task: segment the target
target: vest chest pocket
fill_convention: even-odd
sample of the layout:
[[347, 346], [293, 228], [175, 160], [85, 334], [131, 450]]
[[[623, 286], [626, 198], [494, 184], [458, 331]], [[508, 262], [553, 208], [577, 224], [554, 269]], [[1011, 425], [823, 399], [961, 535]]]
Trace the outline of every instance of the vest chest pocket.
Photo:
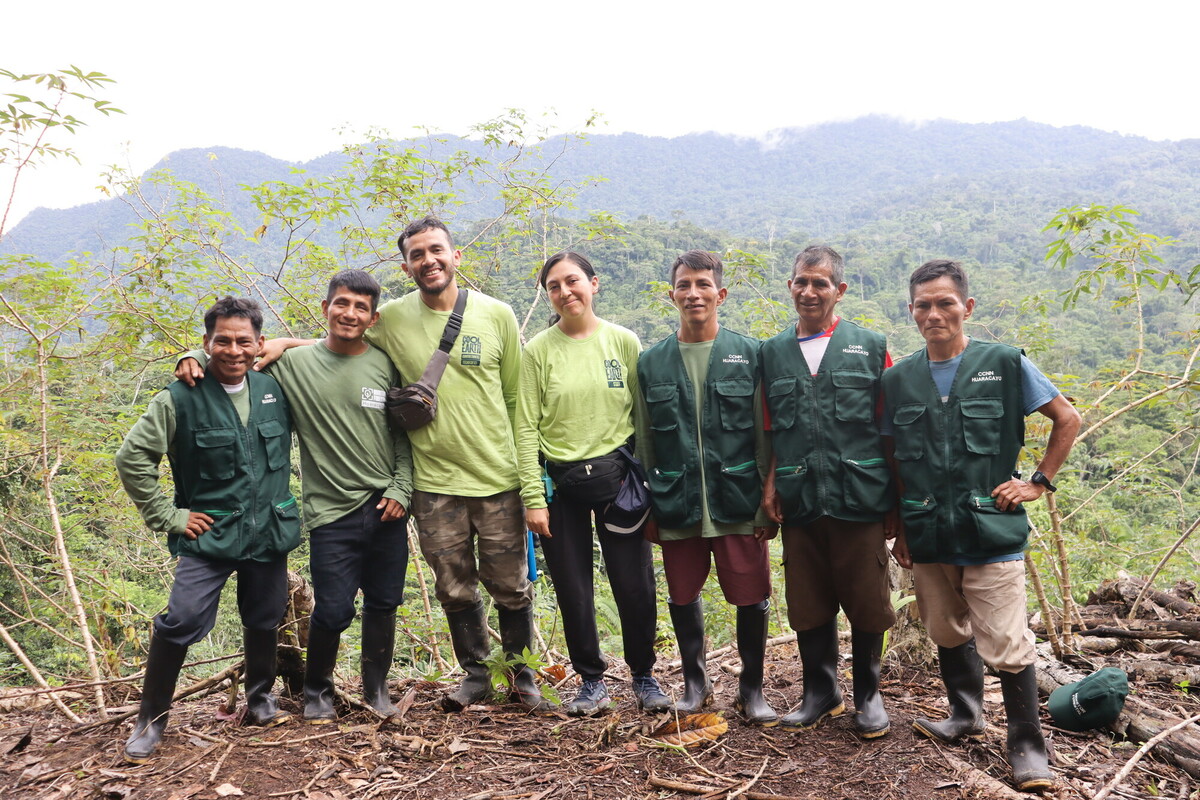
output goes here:
[[674, 384], [655, 384], [647, 387], [645, 394], [650, 424], [651, 428], [656, 431], [668, 431], [675, 430], [678, 426], [680, 413], [678, 387]]
[[873, 389], [874, 381], [873, 376], [863, 373], [843, 371], [833, 371], [831, 376], [834, 387], [835, 412], [837, 420], [846, 422], [869, 423], [873, 421], [877, 394]]
[[893, 413], [893, 423], [896, 460], [915, 461], [922, 458], [924, 454], [925, 432], [923, 428], [922, 421], [927, 409], [923, 403], [911, 403], [898, 406]]
[[286, 430], [280, 421], [271, 419], [258, 424], [258, 431], [263, 440], [267, 456], [268, 468], [274, 471], [285, 468], [288, 464], [288, 452], [290, 443], [285, 435]]
[[1000, 453], [1001, 437], [1001, 428], [1003, 413], [1003, 401], [999, 398], [975, 398], [961, 400], [960, 405], [963, 423], [963, 435], [968, 452], [981, 455], [995, 455]]
[[754, 413], [753, 404], [754, 386], [752, 382], [747, 380], [718, 380], [713, 385], [717, 396], [722, 427], [726, 430], [743, 430], [754, 427]]
[[194, 441], [196, 448], [199, 474], [203, 480], [229, 480], [234, 476], [236, 459], [236, 432], [231, 428], [197, 430], [194, 434]]
[[786, 376], [772, 380], [767, 390], [767, 402], [772, 430], [792, 429], [795, 425], [798, 401], [796, 395], [797, 378], [793, 376]]

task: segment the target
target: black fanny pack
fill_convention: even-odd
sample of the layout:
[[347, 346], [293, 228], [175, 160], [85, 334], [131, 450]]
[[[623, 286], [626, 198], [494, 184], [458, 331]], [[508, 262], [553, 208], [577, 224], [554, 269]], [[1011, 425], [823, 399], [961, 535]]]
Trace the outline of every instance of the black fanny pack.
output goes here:
[[427, 425], [437, 417], [437, 387], [449, 360], [449, 354], [461, 330], [468, 290], [460, 289], [455, 305], [447, 322], [438, 348], [433, 354], [423, 374], [417, 382], [401, 387], [391, 387], [386, 394], [385, 406], [389, 423], [395, 428], [411, 431]]
[[559, 463], [546, 461], [547, 472], [554, 483], [556, 491], [573, 501], [594, 506], [602, 505], [611, 502], [617, 494], [628, 469], [628, 464], [618, 450], [605, 455], [580, 461]]

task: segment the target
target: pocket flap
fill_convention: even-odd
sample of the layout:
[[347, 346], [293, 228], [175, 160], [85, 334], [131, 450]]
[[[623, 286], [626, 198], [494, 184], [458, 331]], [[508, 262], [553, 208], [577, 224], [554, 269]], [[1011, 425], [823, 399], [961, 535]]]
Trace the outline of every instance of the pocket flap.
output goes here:
[[210, 448], [225, 447], [232, 445], [236, 438], [236, 434], [234, 430], [230, 428], [225, 428], [221, 429], [215, 429], [199, 430], [194, 433], [194, 441], [198, 447]]
[[754, 386], [753, 382], [745, 380], [719, 380], [714, 382], [714, 386], [718, 394], [728, 397], [743, 397], [753, 395], [754, 391]]
[[668, 401], [674, 399], [677, 394], [677, 388], [675, 384], [654, 384], [647, 387], [645, 395], [647, 402], [651, 403]]
[[263, 421], [258, 424], [258, 429], [261, 435], [268, 438], [272, 438], [284, 435], [284, 425], [278, 420], [272, 419]]
[[999, 398], [976, 398], [962, 400], [960, 404], [962, 414], [967, 417], [973, 418], [996, 419], [1003, 417], [1003, 401]]
[[864, 373], [844, 371], [834, 371], [831, 375], [832, 381], [834, 386], [840, 388], [869, 388], [872, 384], [874, 379], [872, 375]]
[[893, 423], [897, 425], [908, 425], [913, 423], [919, 419], [926, 411], [926, 405], [921, 403], [912, 403], [900, 406], [895, 409], [893, 416]]
[[794, 392], [797, 380], [794, 376], [788, 376], [775, 379], [771, 383], [768, 389], [768, 397], [774, 397], [790, 395]]

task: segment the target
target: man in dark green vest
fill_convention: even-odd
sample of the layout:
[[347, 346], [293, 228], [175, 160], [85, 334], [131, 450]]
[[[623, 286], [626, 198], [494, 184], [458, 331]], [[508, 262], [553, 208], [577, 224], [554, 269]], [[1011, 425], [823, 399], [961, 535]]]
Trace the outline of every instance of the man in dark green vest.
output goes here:
[[[299, 510], [289, 490], [291, 432], [286, 398], [275, 379], [249, 370], [262, 344], [262, 311], [254, 300], [224, 297], [206, 312], [204, 344], [211, 360], [206, 377], [193, 388], [176, 381], [154, 397], [117, 452], [116, 467], [124, 487], [150, 529], [167, 532], [170, 552], [179, 558], [166, 612], [154, 618], [139, 715], [123, 752], [127, 762], [145, 763], [157, 748], [165, 728], [175, 685], [189, 646], [207, 635], [215, 624], [221, 588], [235, 571], [238, 575], [238, 605], [244, 627], [246, 720], [251, 725], [274, 726], [291, 717], [278, 709], [272, 690], [276, 675], [276, 628], [283, 616], [287, 600], [286, 555], [299, 544]], [[169, 458], [175, 490], [173, 501], [159, 490], [159, 464], [164, 453]]]
[[788, 284], [798, 315], [798, 323], [762, 344], [761, 359], [773, 454], [772, 468], [764, 488], [764, 509], [774, 522], [781, 523], [789, 620], [795, 632], [803, 666], [804, 694], [799, 709], [781, 718], [781, 725], [807, 729], [846, 710], [837, 678], [838, 638], [836, 617], [840, 605], [851, 625], [855, 728], [864, 739], [884, 736], [891, 726], [879, 692], [880, 664], [884, 634], [895, 621], [888, 583], [884, 514], [889, 514], [887, 533], [895, 534], [894, 492], [879, 433], [878, 416], [882, 413], [881, 376], [890, 363], [884, 336], [862, 328], [834, 313], [846, 290], [843, 258], [829, 246], [811, 246], [797, 256]]
[[[883, 432], [898, 487], [903, 528], [892, 550], [900, 565], [913, 569], [918, 608], [931, 638], [938, 647], [940, 670], [949, 696], [950, 716], [943, 721], [913, 720], [920, 734], [946, 742], [983, 736], [983, 661], [999, 671], [1007, 719], [1007, 752], [1017, 788], [1037, 792], [1054, 786], [1038, 715], [1034, 639], [1027, 626], [1023, 553], [1030, 530], [1023, 505], [1057, 489], [1052, 482], [1071, 450], [1082, 419], [1069, 402], [1017, 348], [972, 338], [963, 330], [976, 305], [968, 291], [967, 276], [958, 262], [938, 260], [921, 265], [910, 277], [910, 312], [927, 345], [884, 373], [885, 410]], [[1024, 441], [1024, 417], [1036, 411], [1053, 422], [1043, 457], [1027, 481], [1014, 472]]]
[[638, 434], [638, 448], [648, 472], [654, 518], [647, 526], [647, 536], [662, 546], [671, 617], [680, 647], [684, 677], [684, 697], [675, 704], [679, 716], [695, 712], [712, 700], [713, 689], [706, 672], [704, 620], [700, 594], [714, 559], [725, 600], [737, 607], [737, 637], [742, 666], [736, 705], [751, 725], [776, 726], [778, 718], [761, 693], [771, 584], [766, 542], [777, 533], [760, 509], [762, 478], [769, 461], [769, 446], [762, 428], [758, 368], [758, 342], [721, 327], [717, 310], [726, 298], [721, 260], [711, 253], [693, 250], [677, 258], [670, 271], [670, 296], [680, 313], [680, 329], [643, 353], [638, 362], [639, 385], [645, 409]]

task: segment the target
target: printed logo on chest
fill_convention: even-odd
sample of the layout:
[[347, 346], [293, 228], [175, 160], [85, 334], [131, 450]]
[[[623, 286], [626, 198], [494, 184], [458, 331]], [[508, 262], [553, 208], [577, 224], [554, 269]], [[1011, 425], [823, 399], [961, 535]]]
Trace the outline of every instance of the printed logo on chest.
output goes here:
[[482, 342], [480, 336], [462, 335], [460, 339], [461, 344], [460, 359], [461, 366], [480, 366], [482, 359]]
[[361, 387], [361, 407], [366, 408], [382, 410], [385, 406], [386, 390], [370, 387]]
[[870, 352], [861, 345], [857, 344], [852, 344], [842, 349], [842, 353], [864, 356], [870, 356]]
[[615, 388], [619, 389], [625, 387], [623, 376], [622, 363], [617, 359], [605, 359], [604, 364], [608, 388]]

